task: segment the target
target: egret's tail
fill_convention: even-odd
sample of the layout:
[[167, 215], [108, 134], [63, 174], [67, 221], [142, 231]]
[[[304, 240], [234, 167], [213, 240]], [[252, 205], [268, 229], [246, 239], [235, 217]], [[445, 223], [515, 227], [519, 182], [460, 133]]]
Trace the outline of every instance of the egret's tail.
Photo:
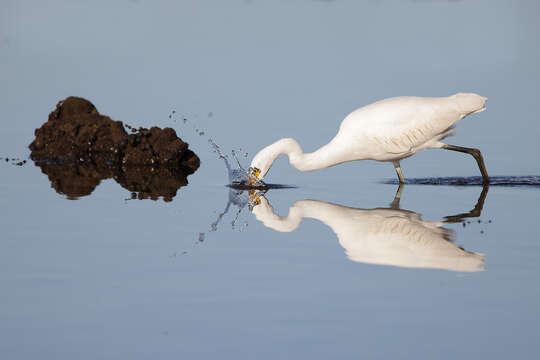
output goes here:
[[451, 97], [455, 102], [460, 113], [465, 116], [474, 113], [480, 112], [485, 110], [485, 103], [489, 100], [485, 97], [472, 93], [458, 93]]

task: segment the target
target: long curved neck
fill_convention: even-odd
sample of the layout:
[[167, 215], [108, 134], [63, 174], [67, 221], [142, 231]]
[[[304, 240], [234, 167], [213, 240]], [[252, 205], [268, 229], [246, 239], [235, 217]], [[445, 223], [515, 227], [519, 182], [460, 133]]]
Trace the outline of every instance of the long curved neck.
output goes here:
[[295, 143], [299, 150], [298, 152], [292, 152], [288, 153], [290, 163], [296, 168], [301, 171], [313, 171], [329, 167], [337, 164], [341, 162], [338, 158], [338, 151], [330, 143], [311, 153], [303, 153], [296, 140], [290, 139]]
[[304, 153], [298, 142], [291, 138], [285, 138], [274, 143], [261, 150], [254, 158], [252, 162], [252, 167], [259, 167], [264, 176], [278, 156], [283, 155], [288, 155], [290, 164], [300, 171], [312, 171], [317, 170], [338, 164], [344, 161], [340, 156], [340, 150], [333, 141], [326, 145], [311, 153]]

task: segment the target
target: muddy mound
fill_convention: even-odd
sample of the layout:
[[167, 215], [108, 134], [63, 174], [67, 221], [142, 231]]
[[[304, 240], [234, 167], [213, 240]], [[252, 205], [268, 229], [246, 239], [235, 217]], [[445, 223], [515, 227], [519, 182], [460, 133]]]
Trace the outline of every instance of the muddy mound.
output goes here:
[[91, 162], [80, 162], [56, 163], [38, 161], [34, 162], [49, 179], [52, 187], [58, 193], [67, 196], [70, 200], [90, 195], [103, 180], [113, 179], [124, 188], [131, 192], [131, 199], [148, 199], [157, 200], [161, 198], [167, 202], [173, 200], [179, 188], [188, 185], [187, 174], [180, 168], [167, 167], [131, 166], [119, 166], [98, 164]]
[[[136, 129], [119, 121], [115, 121], [99, 113], [93, 104], [83, 98], [69, 97], [57, 104], [56, 109], [49, 114], [48, 121], [35, 131], [35, 139], [29, 146], [31, 153], [30, 157], [44, 174], [48, 176], [52, 186], [58, 193], [66, 195], [71, 199], [89, 195], [105, 179], [113, 178], [123, 187], [132, 192], [132, 198], [147, 199], [157, 199], [161, 197], [166, 201], [172, 200], [176, 195], [178, 188], [188, 185], [187, 176], [197, 170], [201, 162], [194, 152], [188, 149], [188, 144], [180, 139], [173, 128], [162, 129], [157, 127]], [[130, 129], [129, 135], [125, 128]]]
[[37, 161], [60, 162], [92, 162], [98, 164], [138, 165], [166, 166], [175, 168], [180, 167], [186, 173], [192, 173], [198, 168], [200, 163], [199, 159], [177, 135], [174, 129], [170, 128], [161, 129], [157, 127], [133, 129], [131, 134], [127, 133], [122, 122], [113, 120], [106, 116], [100, 114], [92, 103], [82, 98], [74, 97], [69, 97], [57, 104], [56, 109], [49, 114], [48, 121], [35, 131], [35, 140], [29, 145], [32, 159]]

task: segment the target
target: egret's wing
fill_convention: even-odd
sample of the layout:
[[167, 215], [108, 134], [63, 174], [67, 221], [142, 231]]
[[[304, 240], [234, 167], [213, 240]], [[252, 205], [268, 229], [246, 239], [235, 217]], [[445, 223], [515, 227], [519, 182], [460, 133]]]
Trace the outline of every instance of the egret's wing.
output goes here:
[[366, 138], [379, 146], [383, 151], [395, 154], [406, 153], [414, 150], [433, 140], [437, 141], [444, 136], [461, 117], [458, 111], [444, 98], [427, 98], [404, 97], [390, 99], [373, 104], [363, 113], [357, 114], [363, 117], [358, 123], [366, 123], [363, 133]]
[[[352, 112], [343, 122], [339, 132], [358, 134], [358, 141], [365, 141], [377, 147], [379, 152], [390, 154], [402, 154], [434, 146], [441, 139], [452, 134], [454, 125], [467, 114], [478, 111], [484, 105], [486, 98], [473, 94], [459, 94], [448, 97], [436, 98], [412, 97], [399, 97], [387, 99], [366, 106]], [[475, 100], [480, 99], [474, 106], [470, 105], [471, 99]]]

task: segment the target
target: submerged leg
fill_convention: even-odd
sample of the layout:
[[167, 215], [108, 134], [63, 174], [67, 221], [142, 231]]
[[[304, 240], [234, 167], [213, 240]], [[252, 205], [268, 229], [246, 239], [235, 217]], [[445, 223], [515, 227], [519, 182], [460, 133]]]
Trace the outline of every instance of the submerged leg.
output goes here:
[[478, 149], [462, 147], [458, 146], [445, 144], [443, 147], [444, 149], [449, 150], [461, 152], [470, 154], [474, 157], [477, 163], [483, 178], [483, 183], [487, 184], [488, 182], [489, 184], [489, 177], [486, 170], [481, 152]]
[[403, 175], [401, 169], [399, 160], [398, 160], [393, 161], [393, 162], [397, 175], [399, 179], [400, 184], [404, 184], [405, 183]]

